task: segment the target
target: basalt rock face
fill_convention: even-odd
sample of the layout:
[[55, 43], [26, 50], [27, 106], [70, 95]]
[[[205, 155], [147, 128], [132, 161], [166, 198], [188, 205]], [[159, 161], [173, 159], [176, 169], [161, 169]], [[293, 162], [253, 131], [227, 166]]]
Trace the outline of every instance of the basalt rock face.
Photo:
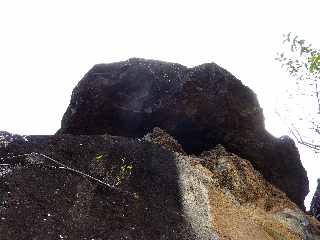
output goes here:
[[107, 133], [112, 135], [141, 138], [155, 127], [159, 127], [174, 137], [181, 145], [184, 151], [190, 154], [198, 154], [215, 146], [220, 143], [229, 151], [249, 160], [256, 169], [261, 172], [266, 179], [284, 192], [296, 203], [304, 209], [303, 201], [308, 191], [308, 182], [306, 172], [301, 164], [298, 151], [291, 139], [285, 138], [277, 139], [267, 133], [264, 127], [264, 117], [255, 94], [227, 71], [212, 63], [190, 68], [177, 64], [141, 59], [131, 59], [127, 61], [109, 64], [100, 64], [93, 67], [78, 84], [73, 92], [70, 104], [63, 118], [61, 128], [57, 134], [71, 134], [75, 135], [88, 134], [102, 134]]
[[310, 210], [311, 214], [320, 221], [320, 179], [318, 179], [318, 185], [315, 193], [311, 203]]
[[[183, 216], [183, 209], [189, 204], [182, 201], [179, 183], [179, 176], [174, 154], [157, 145], [148, 142], [106, 135], [100, 136], [79, 136], [63, 135], [59, 136], [28, 136], [24, 142], [7, 139], [5, 144], [0, 145], [1, 152], [0, 179], [0, 239], [92, 239], [147, 239], [216, 239], [213, 230], [207, 227], [206, 213], [195, 213], [195, 221], [191, 221]], [[194, 198], [201, 200], [201, 194]], [[205, 208], [200, 211], [206, 212]]]
[[28, 136], [22, 137], [6, 134], [0, 143], [0, 235], [3, 240], [30, 239], [108, 239], [112, 240], [125, 239], [134, 240], [141, 239], [232, 240], [306, 239], [315, 240], [320, 239], [319, 222], [306, 215], [278, 189], [266, 181], [260, 173], [256, 171], [248, 161], [228, 152], [220, 145], [209, 151], [205, 151], [198, 157], [188, 155], [183, 152], [178, 142], [163, 130], [157, 128], [141, 139], [132, 139], [107, 135], [81, 136], [64, 135], [48, 136]]

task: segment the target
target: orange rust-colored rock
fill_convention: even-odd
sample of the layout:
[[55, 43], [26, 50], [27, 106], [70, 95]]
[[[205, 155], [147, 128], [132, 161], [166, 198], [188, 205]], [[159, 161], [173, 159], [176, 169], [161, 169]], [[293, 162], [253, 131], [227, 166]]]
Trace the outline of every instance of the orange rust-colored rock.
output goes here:
[[181, 145], [170, 135], [163, 130], [157, 127], [156, 127], [152, 130], [153, 131], [149, 133], [143, 138], [146, 140], [160, 145], [166, 149], [170, 151], [178, 152], [181, 153], [186, 154]]
[[300, 210], [298, 206], [290, 201], [285, 194], [265, 180], [260, 173], [254, 170], [250, 162], [226, 151], [221, 145], [212, 150], [205, 152], [201, 155], [200, 163], [207, 169], [203, 173], [208, 174], [207, 170], [210, 170], [212, 182], [208, 186], [208, 195], [211, 221], [213, 228], [219, 237], [219, 239], [228, 240], [239, 240], [274, 239], [278, 240], [287, 239], [293, 240], [308, 239], [318, 239], [320, 236], [317, 230], [317, 222], [314, 218], [311, 222], [309, 217]]

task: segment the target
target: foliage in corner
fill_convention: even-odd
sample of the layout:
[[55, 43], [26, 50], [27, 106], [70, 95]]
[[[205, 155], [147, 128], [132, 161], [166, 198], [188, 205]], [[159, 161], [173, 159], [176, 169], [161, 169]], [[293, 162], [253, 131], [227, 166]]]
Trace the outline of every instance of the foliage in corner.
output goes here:
[[288, 128], [291, 134], [296, 140], [297, 142], [318, 152], [320, 151], [320, 66], [320, 51], [295, 34], [290, 33], [283, 35], [283, 51], [277, 54], [276, 60], [281, 64], [281, 67], [285, 69], [294, 80], [288, 87], [286, 93], [281, 96], [281, 107], [277, 106], [277, 113]]
[[284, 39], [283, 41], [284, 51], [280, 53], [277, 53], [277, 57], [275, 59], [281, 63], [281, 67], [285, 68], [292, 76], [305, 77], [310, 74], [319, 74], [320, 70], [320, 50], [314, 48], [311, 44], [307, 43], [304, 39], [300, 39], [298, 35], [295, 35], [290, 32], [284, 36], [283, 34]]

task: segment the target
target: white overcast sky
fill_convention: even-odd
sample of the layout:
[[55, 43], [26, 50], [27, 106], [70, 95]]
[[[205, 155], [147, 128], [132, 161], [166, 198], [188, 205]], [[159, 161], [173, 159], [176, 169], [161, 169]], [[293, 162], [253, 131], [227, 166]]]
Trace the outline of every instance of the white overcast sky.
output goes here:
[[[243, 0], [203, 1], [199, 0], [193, 1], [157, 0], [135, 1], [61, 0], [20, 0], [0, 0], [0, 129], [19, 134], [53, 134], [59, 129], [62, 116], [68, 105], [73, 87], [94, 64], [125, 60], [131, 57], [138, 57], [177, 62], [191, 67], [207, 62], [215, 62], [225, 68], [254, 90], [264, 110], [267, 129], [277, 137], [288, 133], [274, 113], [276, 98], [285, 88], [288, 76], [274, 59], [277, 51], [281, 51], [282, 34], [292, 31], [319, 48], [320, 35], [318, 30], [320, 2], [308, 0], [299, 1], [289, 0], [250, 1]], [[301, 154], [303, 163], [308, 172], [311, 191], [316, 187], [317, 170], [320, 166], [319, 160], [315, 160], [313, 155], [304, 150]], [[311, 193], [306, 202], [310, 202]]]

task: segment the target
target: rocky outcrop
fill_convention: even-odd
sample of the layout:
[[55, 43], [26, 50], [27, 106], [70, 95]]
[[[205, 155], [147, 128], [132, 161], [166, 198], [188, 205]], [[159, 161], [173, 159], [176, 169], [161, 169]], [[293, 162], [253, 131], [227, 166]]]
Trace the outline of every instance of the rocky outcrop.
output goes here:
[[[320, 240], [320, 222], [303, 212], [303, 200], [308, 190], [308, 180], [300, 161], [298, 152], [293, 141], [287, 137], [276, 139], [265, 131], [262, 111], [254, 93], [228, 72], [214, 64], [206, 64], [190, 69], [181, 65], [141, 59], [131, 59], [124, 62], [97, 65], [87, 73], [74, 90], [71, 101], [62, 121], [62, 127], [55, 136], [25, 136], [13, 135], [7, 132], [0, 132], [0, 239], [140, 239], [231, 240], [305, 239]], [[315, 196], [312, 209], [317, 209], [318, 200]], [[313, 210], [313, 214], [317, 217], [317, 210]]]
[[215, 64], [205, 64], [192, 68], [187, 68], [182, 65], [142, 59], [131, 59], [127, 61], [109, 64], [100, 64], [95, 66], [86, 74], [73, 91], [70, 104], [63, 118], [61, 128], [57, 134], [90, 135], [107, 133], [112, 135], [141, 138], [155, 127], [159, 127], [174, 137], [181, 145], [183, 150], [189, 154], [199, 154], [221, 143], [229, 151], [249, 160], [256, 169], [271, 183], [286, 193], [291, 200], [298, 204], [300, 208], [304, 208], [303, 201], [308, 191], [308, 181], [306, 173], [300, 161], [298, 152], [292, 140], [286, 137], [277, 140], [264, 130], [264, 120], [262, 111], [254, 93], [228, 72]]
[[278, 189], [266, 181], [260, 173], [256, 171], [248, 161], [228, 152], [220, 144], [214, 149], [204, 152], [198, 157], [185, 154], [176, 140], [158, 127], [141, 139], [133, 139], [108, 135], [80, 136], [65, 135], [47, 136], [14, 136], [7, 133], [1, 137], [0, 148], [0, 239], [121, 239], [196, 239], [221, 240], [314, 239], [320, 239], [320, 235], [317, 231], [318, 222], [308, 217]]
[[310, 211], [313, 216], [319, 220], [320, 220], [320, 179], [318, 179], [318, 185], [315, 193], [312, 200], [310, 208]]
[[[199, 224], [198, 229], [193, 229], [191, 224], [183, 216], [181, 195], [179, 185], [179, 176], [174, 154], [157, 145], [148, 142], [106, 135], [100, 136], [81, 136], [62, 135], [58, 136], [33, 136], [27, 137], [25, 143], [8, 140], [6, 146], [2, 146], [1, 152], [0, 217], [1, 215], [0, 233], [1, 239], [216, 239], [213, 231]], [[200, 215], [198, 221], [205, 222]]]

